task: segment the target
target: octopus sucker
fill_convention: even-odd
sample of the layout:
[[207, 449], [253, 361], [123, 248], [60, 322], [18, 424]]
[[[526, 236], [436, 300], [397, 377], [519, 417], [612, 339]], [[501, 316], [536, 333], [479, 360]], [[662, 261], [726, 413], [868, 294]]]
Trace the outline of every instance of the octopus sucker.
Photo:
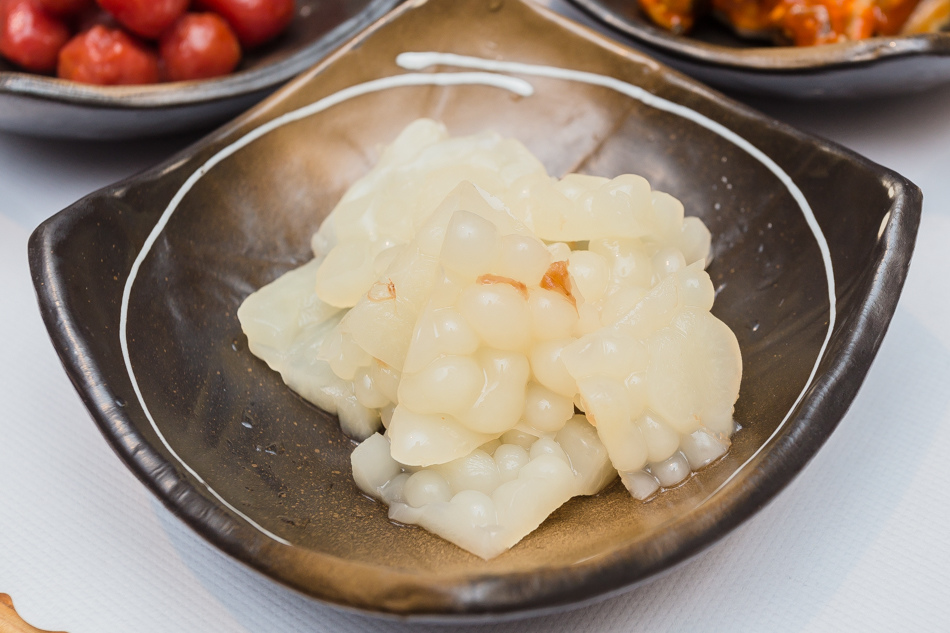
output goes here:
[[350, 459], [358, 488], [389, 506], [389, 517], [398, 523], [419, 525], [485, 559], [497, 556], [521, 540], [570, 497], [595, 494], [618, 476], [633, 496], [645, 501], [683, 482], [727, 453], [736, 425], [732, 417], [741, 378], [741, 354], [733, 332], [709, 312], [716, 294], [705, 267], [710, 258], [711, 233], [699, 219], [685, 216], [683, 204], [633, 174], [607, 178], [576, 174], [554, 179], [520, 142], [489, 132], [453, 139], [442, 124], [423, 119], [410, 124], [382, 154], [378, 163], [347, 191], [313, 237], [314, 260], [247, 297], [238, 314], [252, 351], [279, 372], [289, 387], [338, 418], [344, 431], [361, 442]]

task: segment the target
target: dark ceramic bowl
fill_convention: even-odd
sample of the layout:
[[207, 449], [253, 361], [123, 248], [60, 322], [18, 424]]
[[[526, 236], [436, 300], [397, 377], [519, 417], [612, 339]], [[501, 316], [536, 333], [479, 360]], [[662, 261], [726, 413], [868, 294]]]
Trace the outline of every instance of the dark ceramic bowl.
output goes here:
[[877, 39], [810, 47], [790, 47], [768, 46], [736, 36], [724, 26], [709, 20], [702, 22], [689, 36], [678, 36], [652, 24], [639, 8], [637, 0], [569, 0], [609, 27], [635, 47], [671, 66], [709, 84], [735, 92], [804, 99], [875, 97], [922, 91], [950, 81], [950, 32]]
[[[430, 618], [489, 617], [564, 608], [628, 588], [702, 551], [756, 512], [790, 482], [831, 433], [855, 396], [892, 317], [911, 256], [921, 205], [920, 191], [904, 178], [831, 143], [797, 132], [531, 3], [508, 0], [432, 0], [405, 4], [341, 51], [229, 125], [152, 170], [96, 192], [41, 225], [30, 240], [30, 261], [43, 316], [61, 360], [100, 428], [122, 459], [171, 510], [216, 546], [280, 582], [326, 602], [376, 613]], [[250, 292], [310, 258], [309, 237], [346, 188], [376, 161], [379, 149], [411, 121], [424, 116], [442, 119], [455, 135], [490, 128], [522, 140], [555, 174], [575, 170], [608, 176], [635, 171], [681, 200], [713, 230], [715, 258], [709, 271], [719, 292], [714, 312], [735, 330], [744, 356], [744, 374], [736, 415], [742, 426], [727, 457], [650, 503], [636, 502], [618, 483], [593, 497], [572, 499], [512, 550], [486, 562], [423, 530], [391, 524], [384, 507], [359, 493], [350, 476], [349, 456], [354, 446], [332, 418], [297, 398], [265, 364], [248, 352], [235, 311]], [[404, 51], [437, 51], [496, 60], [498, 73], [473, 73], [462, 68], [471, 58], [412, 73], [395, 64]], [[551, 66], [586, 72], [555, 78]], [[833, 278], [834, 318], [827, 279]], [[531, 85], [533, 96], [514, 94]]]
[[271, 43], [247, 52], [238, 69], [230, 75], [210, 80], [138, 86], [100, 87], [20, 71], [0, 57], [0, 130], [45, 137], [95, 140], [140, 138], [207, 128], [225, 121], [259, 101], [294, 76], [310, 67], [396, 5], [399, 0], [297, 0], [297, 16], [287, 31]]

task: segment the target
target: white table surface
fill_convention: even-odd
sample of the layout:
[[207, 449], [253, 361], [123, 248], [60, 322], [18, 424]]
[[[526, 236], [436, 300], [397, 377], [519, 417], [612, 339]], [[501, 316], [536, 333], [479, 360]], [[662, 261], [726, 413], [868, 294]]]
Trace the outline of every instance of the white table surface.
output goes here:
[[[767, 507], [707, 552], [652, 583], [599, 604], [563, 614], [481, 627], [453, 627], [495, 633], [523, 631], [892, 631], [950, 631], [950, 494], [946, 464], [950, 455], [950, 290], [945, 263], [950, 242], [950, 91], [949, 87], [925, 94], [859, 104], [794, 104], [755, 99], [752, 105], [788, 123], [836, 141], [910, 178], [923, 190], [925, 200], [916, 253], [897, 313], [864, 385], [839, 428], [801, 475]], [[38, 140], [0, 133], [0, 330], [5, 338], [0, 355], [0, 592], [10, 593], [18, 610], [33, 626], [72, 633], [134, 632], [414, 631], [440, 628], [376, 619], [335, 610], [294, 593], [239, 564], [204, 541], [171, 514], [133, 476], [107, 446], [63, 372], [39, 316], [27, 267], [26, 240], [36, 224], [89, 192], [159, 162], [197, 137], [105, 144]]]

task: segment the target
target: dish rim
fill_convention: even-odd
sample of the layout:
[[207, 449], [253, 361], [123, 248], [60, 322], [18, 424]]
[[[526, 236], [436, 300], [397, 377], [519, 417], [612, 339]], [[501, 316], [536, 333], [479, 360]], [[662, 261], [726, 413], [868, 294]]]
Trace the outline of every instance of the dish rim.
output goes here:
[[[95, 192], [39, 225], [29, 240], [30, 263], [41, 312], [63, 365], [104, 435], [122, 459], [168, 508], [205, 538], [245, 564], [297, 590], [338, 607], [376, 615], [440, 621], [526, 616], [575, 607], [620, 593], [696, 555], [748, 519], [785, 487], [815, 454], [840, 421], [864, 379], [871, 362], [855, 368], [851, 359], [829, 353], [807, 396], [798, 404], [793, 420], [815, 413], [817, 405], [826, 402], [823, 414], [809, 426], [809, 433], [783, 434], [762, 456], [778, 455], [777, 459], [758, 461], [756, 470], [729, 494], [722, 494], [705, 506], [700, 526], [696, 517], [682, 517], [671, 522], [666, 531], [650, 543], [657, 553], [647, 565], [630, 565], [637, 548], [629, 545], [568, 567], [556, 567], [557, 582], [538, 583], [538, 571], [446, 579], [438, 589], [419, 580], [420, 574], [349, 561], [296, 546], [281, 547], [204, 496], [193, 479], [179, 473], [172, 461], [151, 445], [112, 398], [98, 374], [92, 345], [77, 334], [81, 327], [58, 297], [63, 278], [55, 273], [66, 266], [52, 255], [54, 246], [67, 235], [69, 227], [94, 210], [94, 201], [138, 181], [154, 179], [212, 143], [242, 132], [248, 119], [271, 104], [269, 100], [152, 169]], [[888, 245], [874, 261], [875, 274], [857, 319], [843, 339], [844, 347], [865, 349], [873, 359], [893, 315], [908, 268], [921, 211], [921, 192], [909, 180], [843, 147], [793, 129], [668, 70], [665, 79], [688, 89], [694, 96], [715, 101], [740, 117], [860, 164], [894, 190], [889, 221], [881, 237]], [[405, 3], [278, 94], [291, 93], [314, 78], [377, 29], [411, 10], [414, 3]], [[378, 582], [372, 598], [389, 601], [383, 605], [354, 598], [354, 592], [367, 593], [367, 586], [327, 586], [327, 579], [352, 573], [357, 577], [370, 572]], [[613, 47], [616, 43], [541, 7], [522, 0], [517, 3], [602, 46]], [[307, 573], [308, 568], [321, 568], [320, 574]], [[640, 59], [642, 54], [623, 49]]]
[[609, 9], [599, 0], [567, 0], [599, 21], [643, 44], [651, 46], [678, 58], [714, 66], [751, 71], [796, 74], [870, 65], [877, 62], [924, 55], [950, 56], [950, 31], [920, 34], [910, 36], [876, 37], [863, 40], [812, 46], [760, 46], [740, 48], [710, 43], [687, 36], [675, 35], [661, 28], [646, 22], [641, 23], [625, 19]]

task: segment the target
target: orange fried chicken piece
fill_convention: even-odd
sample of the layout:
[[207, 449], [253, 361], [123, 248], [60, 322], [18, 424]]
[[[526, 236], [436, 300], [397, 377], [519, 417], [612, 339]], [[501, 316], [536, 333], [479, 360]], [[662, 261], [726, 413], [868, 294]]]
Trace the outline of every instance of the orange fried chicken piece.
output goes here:
[[[879, 35], [883, 36], [935, 30], [950, 23], [950, 0], [710, 0], [710, 9], [730, 25], [739, 35], [749, 37], [767, 37], [800, 46], [859, 40]], [[687, 32], [699, 15], [699, 0], [639, 0], [641, 6], [653, 21], [676, 33]]]
[[676, 34], [682, 34], [692, 30], [697, 11], [695, 0], [638, 0], [640, 7], [654, 23]]

